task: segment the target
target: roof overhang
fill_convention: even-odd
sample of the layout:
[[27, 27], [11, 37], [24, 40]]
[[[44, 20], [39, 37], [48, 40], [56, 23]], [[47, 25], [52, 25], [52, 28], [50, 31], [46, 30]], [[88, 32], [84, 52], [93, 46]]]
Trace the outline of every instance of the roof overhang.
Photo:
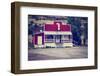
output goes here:
[[62, 31], [58, 32], [60, 31], [55, 32], [51, 31], [44, 31], [44, 34], [51, 35], [51, 34], [54, 35], [72, 35], [72, 32], [60, 32]]

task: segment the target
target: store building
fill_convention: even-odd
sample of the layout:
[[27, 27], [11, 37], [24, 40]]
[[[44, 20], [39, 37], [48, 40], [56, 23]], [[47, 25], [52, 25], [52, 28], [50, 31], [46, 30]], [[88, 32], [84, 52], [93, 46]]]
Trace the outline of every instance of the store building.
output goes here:
[[64, 24], [61, 22], [55, 22], [51, 24], [49, 23], [50, 24], [46, 23], [43, 27], [44, 29], [41, 31], [35, 33], [33, 37], [34, 48], [43, 47], [59, 47], [57, 48], [62, 47], [72, 47], [73, 46], [72, 39], [71, 25], [69, 24]]

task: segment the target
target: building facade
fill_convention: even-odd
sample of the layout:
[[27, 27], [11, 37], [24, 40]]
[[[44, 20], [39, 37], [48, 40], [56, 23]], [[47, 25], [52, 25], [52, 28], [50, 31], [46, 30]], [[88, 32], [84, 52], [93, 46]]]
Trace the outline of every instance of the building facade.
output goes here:
[[58, 47], [56, 48], [63, 47], [72, 47], [73, 46], [72, 39], [71, 25], [69, 24], [64, 24], [61, 22], [53, 22], [52, 24], [48, 23], [44, 24], [43, 29], [44, 30], [40, 30], [40, 31], [35, 33], [33, 37], [33, 40], [34, 48], [45, 47]]

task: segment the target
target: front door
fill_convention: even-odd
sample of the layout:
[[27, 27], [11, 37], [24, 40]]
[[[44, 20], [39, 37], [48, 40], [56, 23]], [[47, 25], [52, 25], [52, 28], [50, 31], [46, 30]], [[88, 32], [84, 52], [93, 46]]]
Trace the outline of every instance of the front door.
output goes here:
[[38, 36], [38, 45], [42, 45], [42, 36]]
[[56, 37], [55, 42], [57, 43], [61, 43], [61, 35], [56, 35], [55, 39]]

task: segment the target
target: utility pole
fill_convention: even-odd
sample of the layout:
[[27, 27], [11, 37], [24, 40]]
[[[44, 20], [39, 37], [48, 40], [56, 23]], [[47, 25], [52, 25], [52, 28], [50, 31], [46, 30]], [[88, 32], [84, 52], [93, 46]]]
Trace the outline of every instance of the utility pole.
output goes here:
[[81, 20], [81, 45], [84, 46], [85, 44], [85, 25], [86, 21], [85, 20]]

